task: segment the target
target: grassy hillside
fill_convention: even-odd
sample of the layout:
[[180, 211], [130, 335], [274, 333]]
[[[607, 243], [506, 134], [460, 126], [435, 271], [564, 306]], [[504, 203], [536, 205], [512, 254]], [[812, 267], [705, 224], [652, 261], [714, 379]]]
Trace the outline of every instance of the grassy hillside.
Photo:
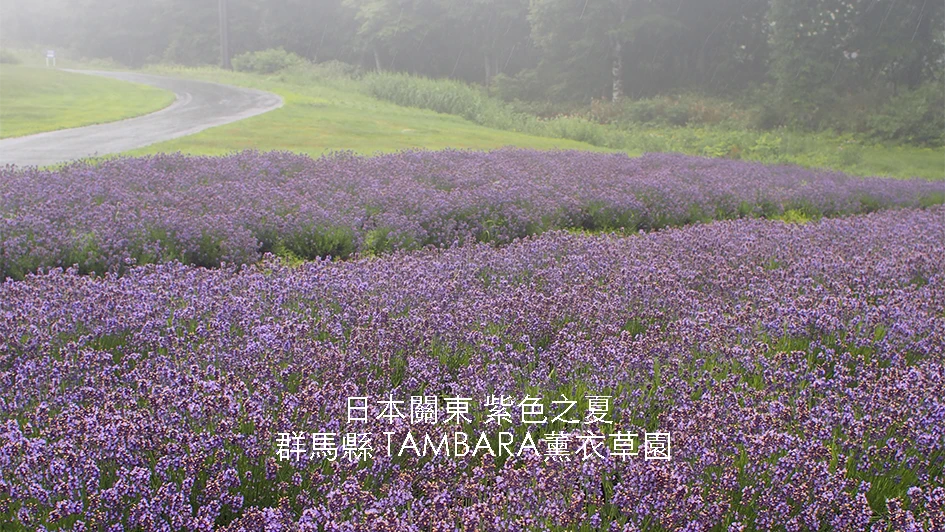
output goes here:
[[[416, 148], [428, 149], [459, 148], [486, 150], [509, 146], [540, 149], [556, 148], [623, 152], [634, 156], [654, 152], [671, 152], [841, 170], [854, 175], [945, 180], [945, 149], [884, 145], [853, 137], [782, 130], [763, 132], [714, 124], [684, 127], [644, 125], [617, 128], [570, 116], [545, 120], [513, 111], [509, 106], [471, 86], [448, 80], [432, 80], [396, 74], [371, 74], [360, 80], [345, 79], [317, 66], [304, 66], [272, 75], [229, 72], [211, 68], [191, 69], [164, 66], [152, 68], [152, 72], [269, 90], [283, 96], [287, 105], [277, 111], [130, 152], [134, 155], [179, 151], [199, 155], [219, 155], [247, 149], [284, 150], [317, 156], [327, 152], [345, 150], [368, 154]], [[136, 85], [133, 95], [125, 83], [39, 68], [4, 65], [0, 77], [0, 137], [6, 137], [119, 119], [154, 110], [170, 102], [170, 94]]]
[[671, 152], [840, 170], [854, 175], [945, 180], [945, 149], [884, 145], [849, 136], [781, 130], [764, 132], [723, 126], [673, 127], [639, 126], [625, 129], [573, 117], [542, 120], [513, 111], [509, 106], [457, 81], [424, 79], [397, 74], [371, 74], [360, 80], [345, 79], [317, 66], [304, 66], [268, 76], [210, 69], [152, 68], [154, 72], [270, 90], [283, 96], [287, 105], [281, 110], [182, 139], [152, 146], [132, 153], [145, 154], [177, 150], [197, 154], [220, 154], [247, 148], [287, 150], [315, 155], [334, 150], [350, 150], [367, 154], [413, 148], [439, 149], [444, 147], [482, 149], [510, 146], [544, 149], [557, 148], [620, 151], [634, 156], [650, 152]]
[[210, 129], [192, 136], [157, 144], [131, 152], [137, 155], [179, 151], [192, 154], [217, 155], [245, 149], [284, 150], [318, 156], [328, 151], [349, 150], [364, 154], [397, 151], [410, 148], [440, 149], [445, 148], [489, 149], [511, 146], [544, 149], [560, 148], [565, 149], [602, 150], [588, 144], [565, 139], [546, 138], [483, 127], [459, 117], [430, 111], [403, 107], [352, 91], [321, 84], [306, 84], [281, 81], [277, 78], [207, 69], [183, 69], [161, 68], [153, 72], [268, 90], [284, 97], [285, 105], [281, 109], [232, 124]]
[[152, 87], [93, 76], [37, 67], [3, 64], [0, 68], [0, 139], [120, 120], [149, 113], [166, 107], [174, 101], [173, 93]]

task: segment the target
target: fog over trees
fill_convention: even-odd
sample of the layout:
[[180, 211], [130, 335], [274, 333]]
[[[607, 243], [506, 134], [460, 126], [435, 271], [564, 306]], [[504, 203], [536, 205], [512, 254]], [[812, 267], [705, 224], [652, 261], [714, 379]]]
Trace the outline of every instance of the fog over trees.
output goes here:
[[583, 101], [646, 96], [689, 89], [725, 95], [757, 85], [783, 103], [793, 105], [799, 122], [816, 122], [822, 110], [853, 93], [892, 94], [930, 82], [942, 83], [945, 2], [924, 0], [310, 0], [136, 0], [4, 0], [2, 25], [4, 41], [70, 48], [88, 57], [107, 57], [132, 67], [154, 62], [173, 62], [187, 65], [220, 64], [219, 7], [226, 2], [231, 54], [280, 47], [314, 61], [340, 60], [370, 69], [401, 71], [436, 77], [452, 77], [503, 88], [504, 93], [518, 98]]

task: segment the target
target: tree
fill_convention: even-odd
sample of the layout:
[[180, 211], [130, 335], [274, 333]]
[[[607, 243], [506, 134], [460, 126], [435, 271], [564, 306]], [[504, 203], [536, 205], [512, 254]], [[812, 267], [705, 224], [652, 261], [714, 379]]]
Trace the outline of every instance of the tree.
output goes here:
[[936, 69], [941, 70], [945, 52], [945, 42], [941, 39], [945, 31], [945, 3], [925, 0], [900, 0], [892, 3], [868, 2], [858, 0], [852, 13], [851, 30], [843, 41], [844, 49], [858, 54], [854, 61], [850, 61], [857, 74], [855, 81], [860, 83], [881, 80], [895, 87], [902, 85], [914, 88], [935, 75]]
[[574, 66], [576, 73], [603, 72], [609, 80], [611, 99], [618, 103], [624, 96], [624, 59], [629, 53], [628, 48], [640, 40], [657, 37], [662, 33], [681, 26], [665, 3], [652, 0], [533, 0], [530, 5], [529, 15], [532, 31], [532, 37], [547, 59]]
[[528, 0], [470, 0], [463, 2], [456, 2], [452, 0], [439, 0], [446, 12], [451, 34], [463, 40], [463, 47], [473, 52], [473, 57], [481, 57], [483, 68], [483, 80], [485, 85], [490, 85], [493, 76], [501, 72], [509, 61], [511, 55], [517, 47], [526, 47], [529, 36], [528, 16]]
[[836, 104], [837, 96], [834, 87], [835, 75], [843, 60], [842, 40], [850, 33], [854, 6], [842, 0], [772, 0], [768, 17], [771, 28], [772, 75], [775, 81], [775, 96], [783, 112], [802, 125], [816, 126], [824, 115], [824, 109]]
[[280, 47], [316, 62], [331, 59], [347, 59], [354, 50], [354, 35], [358, 27], [355, 17], [355, 9], [345, 6], [343, 0], [268, 0], [259, 4], [260, 11], [258, 29], [259, 36], [265, 48], [276, 48]]
[[901, 0], [894, 2], [877, 2], [873, 0], [772, 0], [768, 17], [771, 28], [771, 73], [776, 83], [775, 96], [784, 111], [801, 125], [818, 126], [838, 100], [839, 94], [860, 91], [865, 87], [880, 90], [884, 82], [892, 85], [903, 84], [913, 87], [932, 77], [942, 64], [942, 22], [945, 11], [941, 4], [920, 0]]
[[399, 55], [409, 57], [419, 51], [430, 34], [446, 27], [445, 16], [440, 3], [433, 0], [345, 0], [345, 5], [355, 10], [355, 18], [359, 25], [356, 36], [361, 49], [372, 53], [376, 70], [384, 70], [387, 62], [387, 68], [394, 69]]

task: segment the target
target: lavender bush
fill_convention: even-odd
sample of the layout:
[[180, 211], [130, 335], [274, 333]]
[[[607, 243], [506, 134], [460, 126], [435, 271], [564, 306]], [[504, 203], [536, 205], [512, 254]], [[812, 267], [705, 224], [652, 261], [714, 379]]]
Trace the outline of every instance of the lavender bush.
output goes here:
[[[58, 270], [0, 286], [0, 521], [22, 529], [111, 530], [449, 530], [945, 530], [945, 249], [942, 206], [792, 224], [752, 219], [705, 224], [629, 237], [552, 232], [496, 248], [483, 244], [338, 262], [317, 261], [293, 267], [271, 257], [254, 266], [206, 269], [173, 263], [132, 268], [123, 276], [92, 277]], [[60, 175], [104, 183], [84, 204], [100, 202], [123, 229], [170, 208], [188, 184], [208, 180], [166, 223], [182, 223], [179, 212], [261, 223], [262, 212], [295, 221], [300, 211], [273, 212], [277, 205], [295, 205], [313, 217], [323, 215], [302, 199], [328, 169], [347, 170], [352, 181], [376, 185], [318, 198], [324, 210], [377, 203], [377, 219], [423, 234], [413, 220], [448, 220], [434, 214], [491, 198], [508, 213], [518, 212], [501, 198], [538, 198], [557, 209], [562, 198], [591, 198], [631, 167], [655, 191], [693, 176], [686, 193], [657, 200], [666, 207], [721, 206], [726, 195], [753, 200], [767, 186], [779, 203], [807, 197], [822, 209], [848, 210], [863, 187], [883, 201], [897, 201], [924, 188], [920, 183], [852, 182], [836, 174], [810, 174], [801, 186], [795, 169], [754, 176], [749, 165], [660, 156], [635, 161], [609, 156], [565, 155], [561, 164], [575, 172], [561, 181], [559, 164], [523, 151], [492, 154], [402, 155], [376, 160], [338, 158], [316, 161], [280, 155], [245, 154], [227, 159], [222, 169], [178, 157], [123, 161], [99, 170], [74, 166]], [[610, 430], [662, 430], [672, 434], [672, 460], [617, 459], [610, 448], [594, 460], [521, 457], [388, 456], [380, 451], [363, 463], [309, 456], [281, 461], [277, 453], [279, 433], [295, 431], [338, 433], [350, 430], [345, 403], [350, 396], [384, 397], [389, 393], [483, 398], [504, 394], [555, 399], [597, 393], [613, 396]], [[356, 426], [357, 431], [400, 438], [416, 424], [373, 419]], [[406, 209], [411, 192], [392, 198], [390, 182], [426, 178], [412, 190], [442, 201]], [[468, 422], [425, 427], [432, 432], [490, 430], [478, 406]], [[49, 220], [64, 227], [105, 222], [93, 208], [88, 218]], [[156, 184], [172, 173], [149, 171], [178, 163], [187, 180]], [[559, 422], [530, 428], [545, 438], [572, 430]], [[64, 203], [65, 184], [47, 180], [48, 197]], [[637, 197], [612, 186], [610, 200], [627, 203]], [[574, 185], [559, 198], [544, 179]], [[463, 202], [432, 192], [449, 184]], [[709, 179], [724, 172], [742, 188]], [[509, 429], [519, 436], [529, 429], [516, 418]], [[42, 182], [36, 171], [11, 177]], [[119, 200], [138, 190], [149, 200]], [[126, 184], [117, 190], [104, 185], [112, 178]], [[493, 181], [506, 193], [490, 197]], [[209, 197], [245, 200], [217, 204]], [[299, 174], [280, 177], [295, 164]], [[627, 189], [645, 190], [633, 179]]]
[[457, 151], [404, 153], [371, 158], [342, 154], [316, 159], [285, 153], [246, 153], [220, 158], [167, 155], [109, 161], [96, 166], [81, 163], [50, 171], [8, 168], [0, 170], [0, 277], [18, 278], [39, 268], [78, 265], [82, 272], [122, 271], [132, 261], [142, 264], [178, 260], [186, 264], [254, 263], [266, 252], [306, 259], [436, 246], [443, 247], [472, 241], [509, 242], [515, 238], [561, 228], [635, 231], [716, 219], [788, 215], [809, 218], [942, 202], [945, 195], [941, 183], [855, 178], [838, 173], [664, 154], [632, 159], [623, 155], [580, 152], [545, 152], [509, 149], [489, 153]]

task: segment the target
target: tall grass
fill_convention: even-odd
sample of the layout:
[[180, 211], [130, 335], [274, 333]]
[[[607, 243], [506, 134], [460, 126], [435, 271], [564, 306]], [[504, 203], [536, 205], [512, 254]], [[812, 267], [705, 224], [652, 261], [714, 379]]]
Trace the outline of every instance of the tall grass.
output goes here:
[[773, 162], [786, 162], [783, 156], [798, 152], [796, 146], [803, 145], [802, 153], [814, 147], [819, 141], [809, 142], [807, 138], [795, 138], [782, 144], [782, 137], [765, 134], [759, 135], [746, 129], [698, 128], [668, 128], [663, 124], [644, 124], [625, 120], [602, 123], [577, 115], [564, 115], [551, 118], [540, 118], [530, 113], [516, 110], [515, 106], [490, 95], [481, 87], [450, 79], [435, 79], [394, 72], [343, 72], [334, 67], [317, 64], [307, 68], [287, 69], [280, 78], [285, 81], [300, 83], [323, 83], [346, 90], [356, 90], [372, 97], [402, 106], [429, 110], [462, 117], [482, 126], [545, 137], [574, 140], [595, 146], [636, 153], [677, 151], [695, 155], [769, 160]]
[[625, 151], [632, 142], [631, 135], [615, 127], [596, 123], [583, 117], [565, 116], [544, 120], [532, 115], [517, 111], [509, 104], [486, 93], [484, 89], [456, 80], [419, 77], [401, 73], [373, 72], [360, 78], [361, 89], [371, 96], [404, 106], [426, 109], [462, 117], [482, 126], [552, 138], [560, 138], [584, 142], [595, 146]]
[[629, 122], [603, 124], [580, 116], [560, 116], [546, 120], [515, 110], [512, 105], [490, 95], [483, 89], [457, 80], [424, 78], [401, 73], [373, 72], [361, 76], [349, 86], [376, 98], [404, 106], [426, 109], [462, 117], [482, 126], [544, 137], [574, 140], [595, 146], [639, 154], [650, 152], [671, 152], [773, 163], [791, 163], [808, 167], [836, 169], [859, 175], [886, 175], [894, 177], [922, 177], [928, 179], [945, 179], [945, 165], [943, 149], [878, 145], [851, 134], [840, 135], [830, 132], [810, 133], [783, 128], [772, 131], [761, 131], [744, 127], [730, 127], [725, 123], [680, 127]]
[[371, 73], [362, 77], [363, 88], [370, 94], [380, 99], [391, 101], [404, 106], [423, 108], [464, 117], [471, 120], [484, 118], [486, 114], [495, 115], [502, 114], [509, 115], [509, 109], [496, 100], [488, 98], [481, 90], [470, 85], [454, 80], [417, 77], [399, 73]]
[[400, 73], [377, 72], [364, 75], [360, 80], [362, 90], [371, 96], [404, 106], [431, 110], [442, 113], [460, 116], [480, 125], [500, 129], [546, 136], [559, 136], [547, 134], [546, 127], [536, 117], [514, 111], [510, 105], [486, 94], [482, 89], [456, 80], [423, 78]]

